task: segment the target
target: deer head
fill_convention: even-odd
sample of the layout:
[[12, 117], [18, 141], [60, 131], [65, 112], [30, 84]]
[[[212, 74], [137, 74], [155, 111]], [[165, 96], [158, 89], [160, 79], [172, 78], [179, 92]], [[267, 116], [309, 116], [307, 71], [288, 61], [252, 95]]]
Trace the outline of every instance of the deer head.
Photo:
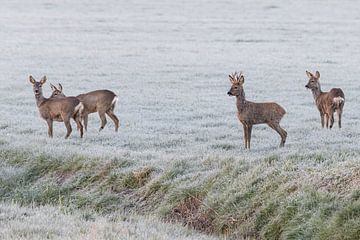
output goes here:
[[51, 84], [50, 84], [52, 91], [52, 96], [51, 94], [50, 98], [57, 98], [66, 97], [64, 93], [62, 91], [63, 89], [61, 84], [59, 82], [58, 84], [58, 88]]
[[234, 73], [229, 75], [229, 79], [232, 85], [229, 91], [228, 90], [228, 95], [231, 96], [240, 96], [243, 91], [244, 77], [241, 72], [237, 74], [237, 72]]
[[47, 79], [46, 76], [43, 76], [41, 80], [38, 83], [30, 74], [29, 79], [30, 82], [33, 86], [33, 91], [36, 97], [42, 96], [42, 87], [45, 83]]
[[320, 88], [320, 81], [319, 83], [320, 74], [317, 70], [315, 74], [315, 75], [311, 73], [308, 71], [306, 71], [307, 76], [309, 77], [309, 80], [306, 86], [305, 84], [305, 87], [312, 90], [319, 90]]

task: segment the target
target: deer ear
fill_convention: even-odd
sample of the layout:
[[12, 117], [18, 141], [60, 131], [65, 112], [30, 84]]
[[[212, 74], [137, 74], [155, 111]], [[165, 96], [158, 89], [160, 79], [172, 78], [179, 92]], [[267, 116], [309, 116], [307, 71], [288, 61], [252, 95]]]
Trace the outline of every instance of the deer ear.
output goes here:
[[35, 84], [36, 81], [30, 74], [29, 79], [30, 83]]
[[44, 75], [40, 81], [41, 85], [45, 84], [45, 83], [47, 79], [46, 75], [45, 77]]
[[61, 84], [59, 82], [58, 84], [60, 92], [62, 92], [63, 88]]
[[310, 78], [314, 77], [313, 76], [312, 73], [311, 73], [308, 71], [306, 71], [307, 76]]
[[318, 80], [320, 78], [320, 74], [319, 71], [316, 71], [315, 76]]
[[244, 82], [245, 80], [243, 75], [241, 75], [239, 79], [240, 83], [243, 84], [244, 84]]

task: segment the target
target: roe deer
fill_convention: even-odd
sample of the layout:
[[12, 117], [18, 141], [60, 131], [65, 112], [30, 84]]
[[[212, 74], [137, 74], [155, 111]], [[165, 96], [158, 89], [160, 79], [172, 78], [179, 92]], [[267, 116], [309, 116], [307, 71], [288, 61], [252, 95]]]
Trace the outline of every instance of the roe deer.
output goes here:
[[320, 76], [320, 72], [316, 71], [315, 75], [307, 71], [306, 72], [307, 76], [309, 77], [309, 81], [305, 87], [311, 90], [317, 107], [320, 113], [322, 129], [326, 124], [326, 128], [329, 128], [329, 119], [330, 121], [330, 130], [333, 126], [334, 122], [334, 112], [336, 111], [338, 115], [338, 125], [341, 129], [341, 123], [342, 113], [345, 102], [345, 97], [343, 91], [339, 88], [334, 88], [327, 92], [322, 92], [321, 89], [319, 80]]
[[73, 97], [67, 97], [60, 99], [53, 99], [44, 97], [42, 91], [42, 87], [47, 80], [45, 75], [38, 83], [32, 76], [29, 76], [29, 80], [33, 86], [33, 91], [35, 95], [36, 103], [40, 113], [41, 117], [47, 122], [48, 126], [48, 133], [49, 137], [53, 137], [53, 121], [65, 122], [64, 123], [67, 129], [67, 133], [65, 139], [69, 137], [72, 131], [70, 122], [70, 118], [72, 118], [76, 121], [78, 130], [80, 130], [80, 136], [83, 137], [83, 127], [81, 123], [81, 114], [84, 108], [83, 104], [77, 98]]
[[232, 96], [236, 96], [236, 104], [238, 112], [237, 116], [239, 120], [243, 125], [244, 132], [245, 148], [250, 148], [251, 134], [253, 125], [260, 124], [266, 124], [277, 132], [281, 136], [281, 140], [280, 147], [283, 147], [285, 143], [287, 137], [287, 133], [284, 129], [280, 127], [280, 122], [282, 118], [286, 112], [281, 106], [276, 103], [272, 102], [268, 103], [257, 103], [251, 102], [246, 100], [243, 86], [244, 82], [244, 77], [241, 72], [237, 75], [236, 71], [235, 73], [229, 76], [230, 81], [232, 85], [230, 91], [229, 89], [228, 95]]
[[[119, 125], [119, 120], [114, 113], [114, 109], [118, 99], [117, 95], [111, 91], [107, 90], [98, 90], [75, 96], [84, 104], [84, 109], [82, 113], [83, 122], [84, 124], [85, 130], [87, 130], [88, 118], [88, 114], [98, 112], [99, 116], [101, 120], [101, 126], [99, 130], [100, 131], [103, 129], [107, 122], [105, 114], [107, 114], [113, 121], [115, 125], [115, 131], [118, 131]], [[61, 98], [66, 96], [62, 91], [63, 89], [60, 83], [58, 88], [51, 84], [52, 92], [51, 98]]]

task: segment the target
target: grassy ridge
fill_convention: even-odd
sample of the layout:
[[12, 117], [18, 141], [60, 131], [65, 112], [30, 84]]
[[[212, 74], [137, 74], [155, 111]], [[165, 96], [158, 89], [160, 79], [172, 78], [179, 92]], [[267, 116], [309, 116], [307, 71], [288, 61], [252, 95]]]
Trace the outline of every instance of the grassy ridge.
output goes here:
[[192, 166], [183, 161], [175, 162], [169, 169], [162, 171], [147, 166], [137, 170], [126, 171], [131, 162], [124, 160], [87, 159], [80, 157], [65, 158], [16, 152], [11, 150], [1, 150], [0, 200], [11, 201], [24, 205], [52, 205], [61, 206], [67, 209], [92, 209], [101, 214], [107, 214], [115, 211], [134, 212], [144, 214], [155, 214], [167, 221], [179, 221], [202, 232], [228, 236], [232, 238], [295, 239], [358, 239], [360, 235], [360, 191], [357, 184], [360, 178], [360, 170], [351, 159], [358, 157], [357, 153], [349, 155], [342, 153], [334, 157], [325, 154], [291, 155], [285, 157], [271, 156], [250, 163], [245, 160], [224, 159], [215, 161], [220, 163], [215, 171], [211, 164], [215, 159], [209, 159], [205, 170], [195, 175], [191, 174]]

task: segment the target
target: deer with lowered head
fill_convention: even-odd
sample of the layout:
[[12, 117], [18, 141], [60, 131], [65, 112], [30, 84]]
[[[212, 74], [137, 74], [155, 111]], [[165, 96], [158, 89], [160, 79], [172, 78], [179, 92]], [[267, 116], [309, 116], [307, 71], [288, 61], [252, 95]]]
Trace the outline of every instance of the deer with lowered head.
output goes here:
[[341, 129], [341, 122], [343, 109], [345, 102], [345, 97], [342, 89], [338, 88], [333, 88], [328, 92], [322, 92], [320, 85], [320, 74], [317, 70], [315, 74], [313, 74], [308, 71], [306, 71], [307, 76], [309, 77], [309, 81], [305, 87], [311, 90], [317, 107], [320, 113], [322, 129], [323, 127], [329, 128], [329, 119], [330, 121], [330, 130], [333, 126], [334, 122], [334, 113], [336, 110], [338, 117], [338, 125]]
[[[79, 95], [75, 97], [80, 100], [84, 104], [84, 109], [82, 113], [82, 119], [84, 124], [85, 130], [87, 130], [88, 120], [88, 115], [91, 113], [98, 112], [99, 116], [101, 120], [101, 125], [99, 131], [101, 131], [105, 126], [107, 122], [105, 114], [107, 114], [113, 121], [115, 125], [115, 131], [118, 131], [119, 125], [119, 120], [115, 114], [114, 111], [115, 106], [118, 100], [118, 98], [116, 94], [109, 90], [97, 90]], [[58, 83], [58, 88], [51, 84], [52, 94], [50, 98], [54, 98], [56, 99], [66, 97], [63, 91], [62, 85]]]
[[228, 76], [232, 85], [230, 90], [228, 92], [228, 96], [235, 96], [236, 98], [237, 116], [240, 122], [242, 123], [244, 131], [244, 136], [245, 148], [250, 148], [251, 137], [252, 129], [253, 125], [260, 124], [267, 124], [271, 128], [275, 130], [281, 137], [280, 147], [283, 147], [285, 143], [287, 137], [287, 133], [284, 129], [280, 127], [280, 122], [282, 118], [286, 112], [280, 105], [274, 102], [262, 103], [257, 103], [251, 102], [246, 100], [243, 86], [244, 82], [244, 77], [241, 72], [239, 74], [235, 73]]
[[70, 123], [70, 119], [73, 118], [77, 124], [77, 127], [80, 132], [80, 136], [83, 137], [83, 127], [81, 123], [81, 114], [84, 108], [83, 104], [75, 97], [66, 97], [61, 99], [45, 98], [42, 92], [42, 87], [45, 83], [47, 79], [45, 75], [38, 83], [32, 76], [29, 76], [29, 81], [33, 86], [33, 90], [35, 97], [37, 106], [41, 117], [47, 122], [48, 126], [48, 133], [49, 137], [53, 138], [53, 121], [64, 122], [67, 129], [67, 133], [65, 139], [69, 137], [72, 131], [72, 128]]

